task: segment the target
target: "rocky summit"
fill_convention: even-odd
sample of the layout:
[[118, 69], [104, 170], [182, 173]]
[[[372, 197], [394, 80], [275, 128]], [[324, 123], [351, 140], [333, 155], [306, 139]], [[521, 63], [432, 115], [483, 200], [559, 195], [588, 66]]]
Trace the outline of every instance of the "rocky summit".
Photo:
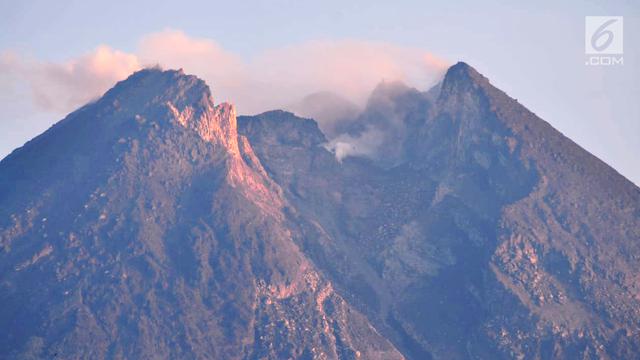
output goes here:
[[364, 110], [321, 109], [337, 102], [320, 95], [306, 98], [305, 103], [319, 101], [314, 111], [332, 115], [331, 134], [324, 134], [315, 121], [279, 110], [238, 118], [232, 104], [215, 104], [210, 89], [202, 80], [179, 71], [142, 70], [117, 84], [99, 99], [80, 108], [0, 161], [0, 358], [35, 359], [634, 359], [640, 352], [640, 189], [501, 91], [470, 66], [460, 62], [449, 69], [440, 83], [425, 93], [398, 83], [383, 83], [374, 90]]

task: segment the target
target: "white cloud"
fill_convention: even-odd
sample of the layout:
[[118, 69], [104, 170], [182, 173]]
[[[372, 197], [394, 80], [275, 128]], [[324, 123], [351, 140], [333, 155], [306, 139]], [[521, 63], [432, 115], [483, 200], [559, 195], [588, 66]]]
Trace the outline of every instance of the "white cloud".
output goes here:
[[112, 49], [107, 46], [100, 46], [92, 52], [62, 63], [44, 62], [25, 58], [13, 53], [4, 52], [0, 59], [0, 72], [15, 78], [25, 81], [31, 89], [34, 103], [40, 108], [46, 111], [57, 112], [68, 112], [84, 104], [101, 95], [117, 81], [122, 79], [141, 67], [136, 56]]
[[353, 40], [335, 41], [314, 41], [266, 51], [252, 59], [246, 60], [222, 47], [213, 40], [190, 37], [180, 31], [168, 30], [148, 35], [142, 38], [135, 53], [126, 53], [102, 45], [92, 52], [61, 63], [44, 62], [6, 53], [0, 59], [0, 72], [14, 72], [31, 85], [34, 103], [44, 110], [60, 112], [68, 112], [101, 95], [117, 81], [126, 78], [129, 74], [143, 66], [158, 64], [165, 68], [181, 68], [204, 79], [209, 84], [216, 99], [235, 103], [240, 113], [253, 113], [286, 106], [313, 92], [330, 90], [357, 104], [362, 104], [375, 85], [382, 80], [401, 80], [420, 88], [427, 88], [444, 70], [447, 64], [424, 50], [383, 43]]
[[355, 137], [348, 134], [342, 134], [331, 140], [325, 146], [326, 149], [334, 153], [338, 161], [342, 161], [345, 158], [351, 156], [363, 156], [372, 158], [376, 158], [378, 150], [385, 140], [385, 134], [375, 128], [369, 128], [361, 134]]

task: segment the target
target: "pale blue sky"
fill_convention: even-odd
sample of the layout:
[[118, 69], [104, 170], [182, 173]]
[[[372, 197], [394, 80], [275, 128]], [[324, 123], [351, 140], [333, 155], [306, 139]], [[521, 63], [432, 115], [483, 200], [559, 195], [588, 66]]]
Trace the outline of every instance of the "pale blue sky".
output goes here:
[[[640, 40], [640, 5], [635, 1], [559, 2], [465, 1], [454, 3], [367, 1], [313, 1], [230, 1], [218, 2], [184, 1], [173, 3], [154, 1], [0, 1], [0, 52], [9, 50], [41, 61], [61, 62], [88, 52], [101, 44], [132, 53], [143, 35], [167, 29], [180, 29], [190, 36], [213, 39], [226, 49], [249, 58], [266, 50], [317, 39], [330, 40], [352, 39], [378, 41], [427, 50], [449, 61], [464, 60], [488, 77], [491, 81], [579, 144], [611, 165], [635, 183], [640, 185], [640, 167], [637, 160], [640, 149]], [[26, 86], [0, 92], [0, 158], [56, 121], [62, 115], [36, 109], [28, 98]], [[590, 67], [584, 65], [584, 15], [624, 15], [624, 66]]]

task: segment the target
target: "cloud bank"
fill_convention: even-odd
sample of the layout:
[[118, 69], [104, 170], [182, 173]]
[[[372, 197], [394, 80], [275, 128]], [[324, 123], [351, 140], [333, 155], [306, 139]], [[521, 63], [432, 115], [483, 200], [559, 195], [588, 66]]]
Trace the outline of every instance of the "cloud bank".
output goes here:
[[420, 88], [425, 88], [441, 75], [447, 64], [427, 51], [384, 43], [352, 40], [330, 41], [313, 41], [266, 51], [250, 59], [246, 59], [222, 47], [215, 40], [191, 37], [180, 31], [169, 30], [144, 36], [140, 41], [135, 52], [128, 53], [103, 45], [89, 53], [60, 63], [38, 61], [16, 54], [6, 52], [0, 55], [0, 73], [10, 73], [26, 81], [31, 87], [34, 103], [43, 110], [59, 112], [68, 112], [101, 95], [117, 81], [125, 78], [131, 73], [143, 67], [158, 64], [165, 68], [181, 68], [204, 79], [211, 86], [216, 101], [226, 101], [234, 103], [240, 113], [250, 114], [276, 108], [283, 108], [311, 93], [322, 91], [331, 91], [356, 104], [362, 105], [375, 85], [383, 80], [400, 80]]
[[92, 52], [62, 63], [56, 63], [46, 62], [25, 58], [17, 54], [7, 52], [0, 55], [0, 72], [12, 77], [16, 82], [21, 80], [27, 83], [31, 90], [33, 100], [36, 106], [42, 110], [60, 113], [66, 113], [88, 102], [102, 94], [116, 82], [125, 78], [133, 72], [141, 67], [137, 56], [112, 49], [106, 46], [100, 46]]

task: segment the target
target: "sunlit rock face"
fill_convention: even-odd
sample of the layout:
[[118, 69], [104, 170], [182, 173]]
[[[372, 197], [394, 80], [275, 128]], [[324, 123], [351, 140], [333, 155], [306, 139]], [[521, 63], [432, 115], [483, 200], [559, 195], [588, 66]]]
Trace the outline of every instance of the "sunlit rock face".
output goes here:
[[[378, 85], [363, 111], [325, 111], [346, 117], [325, 134], [315, 121], [277, 110], [254, 116], [237, 116], [233, 104], [216, 104], [208, 86], [198, 78], [178, 71], [142, 70], [117, 85], [98, 100], [79, 109], [0, 162], [0, 358], [425, 359], [479, 359], [634, 358], [640, 351], [639, 285], [640, 189], [497, 89], [466, 63], [451, 66], [442, 82], [426, 93], [395, 82]], [[342, 103], [321, 96], [308, 99], [326, 105]]]

